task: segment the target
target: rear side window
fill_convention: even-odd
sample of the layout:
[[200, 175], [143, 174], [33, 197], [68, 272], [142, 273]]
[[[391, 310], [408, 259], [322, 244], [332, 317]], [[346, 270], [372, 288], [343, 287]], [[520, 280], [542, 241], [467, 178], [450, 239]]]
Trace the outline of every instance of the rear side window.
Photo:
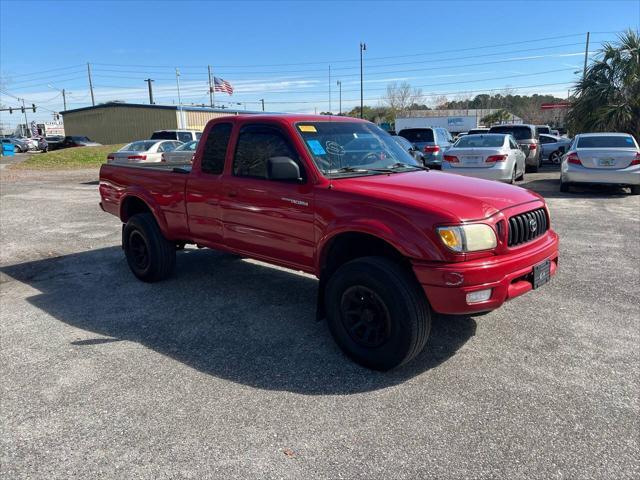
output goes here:
[[177, 132], [178, 140], [184, 143], [191, 141], [193, 138], [192, 139], [192, 134], [189, 132]]
[[239, 135], [233, 165], [233, 173], [237, 176], [260, 178], [267, 179], [267, 162], [270, 157], [289, 157], [298, 162], [298, 157], [296, 153], [280, 130], [274, 127], [266, 125], [249, 125], [242, 128]]
[[600, 136], [579, 137], [577, 148], [637, 148], [633, 138], [629, 136], [609, 136], [604, 135]]
[[219, 175], [223, 172], [226, 152], [232, 129], [232, 123], [221, 123], [213, 126], [209, 132], [202, 157], [201, 166], [201, 170], [206, 173]]
[[403, 129], [398, 134], [413, 143], [426, 142], [434, 142], [434, 133], [432, 129]]

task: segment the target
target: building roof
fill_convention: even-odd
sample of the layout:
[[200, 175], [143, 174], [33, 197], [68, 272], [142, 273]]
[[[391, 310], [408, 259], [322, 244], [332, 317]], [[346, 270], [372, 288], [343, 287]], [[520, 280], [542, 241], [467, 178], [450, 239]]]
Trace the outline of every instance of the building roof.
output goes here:
[[256, 113], [264, 113], [260, 112], [235, 109], [205, 107], [186, 105], [182, 105], [179, 107], [176, 105], [141, 104], [117, 102], [109, 102], [102, 104], [74, 109], [67, 110], [59, 113], [63, 115], [76, 112], [93, 110], [105, 108], [113, 108], [113, 107], [128, 108], [162, 109], [188, 111], [195, 111], [221, 113], [233, 114]]
[[[431, 118], [436, 117], [483, 117], [503, 109], [488, 109], [461, 109], [427, 110], [415, 110], [406, 112], [401, 118], [406, 118], [427, 117]], [[508, 112], [511, 115], [516, 119], [520, 118]]]

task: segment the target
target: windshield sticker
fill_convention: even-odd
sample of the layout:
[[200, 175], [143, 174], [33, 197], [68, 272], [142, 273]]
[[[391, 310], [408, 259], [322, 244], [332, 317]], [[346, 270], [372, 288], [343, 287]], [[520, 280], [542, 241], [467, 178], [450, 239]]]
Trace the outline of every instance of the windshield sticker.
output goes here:
[[317, 130], [315, 126], [311, 125], [299, 125], [298, 127], [301, 132], [308, 132], [317, 133]]
[[[307, 143], [311, 149], [314, 155], [325, 155], [326, 153], [320, 142], [320, 141], [311, 139], [313, 140], [307, 140]], [[315, 131], [315, 127], [311, 127], [314, 128]]]
[[332, 141], [327, 141], [326, 144], [327, 151], [332, 155], [337, 156], [341, 156], [345, 154], [345, 150], [343, 146], [336, 142]]

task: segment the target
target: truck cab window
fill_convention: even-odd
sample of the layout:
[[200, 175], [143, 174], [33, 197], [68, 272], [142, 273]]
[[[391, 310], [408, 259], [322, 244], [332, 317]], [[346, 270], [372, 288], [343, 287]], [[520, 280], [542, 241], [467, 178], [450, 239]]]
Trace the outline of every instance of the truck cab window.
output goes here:
[[219, 175], [223, 172], [227, 148], [231, 133], [232, 127], [232, 123], [219, 123], [212, 127], [208, 135], [201, 162], [201, 168], [202, 172]]
[[289, 157], [298, 163], [298, 156], [294, 149], [277, 128], [265, 125], [248, 125], [241, 129], [238, 140], [233, 163], [233, 174], [236, 176], [260, 178], [267, 179], [267, 162], [270, 157]]

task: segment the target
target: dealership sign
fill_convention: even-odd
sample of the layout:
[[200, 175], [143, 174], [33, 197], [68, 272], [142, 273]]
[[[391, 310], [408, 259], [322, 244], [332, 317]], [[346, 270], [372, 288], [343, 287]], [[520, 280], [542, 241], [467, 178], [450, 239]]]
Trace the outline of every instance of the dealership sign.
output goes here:
[[570, 108], [571, 104], [568, 102], [562, 102], [558, 103], [545, 103], [541, 104], [541, 108], [542, 110], [555, 109], [566, 109]]

